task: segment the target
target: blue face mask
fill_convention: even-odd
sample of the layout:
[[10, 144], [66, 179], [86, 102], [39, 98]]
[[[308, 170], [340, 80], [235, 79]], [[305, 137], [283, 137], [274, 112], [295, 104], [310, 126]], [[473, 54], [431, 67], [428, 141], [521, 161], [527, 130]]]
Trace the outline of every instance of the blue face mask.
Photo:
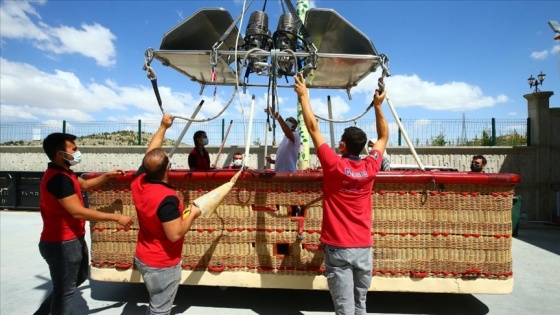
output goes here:
[[290, 121], [286, 121], [286, 125], [288, 126], [290, 130], [293, 129], [294, 124]]
[[82, 159], [82, 156], [80, 151], [77, 151], [73, 153], [69, 153], [64, 151], [60, 151], [62, 152], [69, 155], [73, 156], [73, 159], [71, 160], [67, 159], [64, 157], [62, 158], [66, 161], [72, 166], [76, 165], [80, 163]]
[[209, 141], [208, 138], [203, 138], [201, 144], [204, 145], [208, 145]]

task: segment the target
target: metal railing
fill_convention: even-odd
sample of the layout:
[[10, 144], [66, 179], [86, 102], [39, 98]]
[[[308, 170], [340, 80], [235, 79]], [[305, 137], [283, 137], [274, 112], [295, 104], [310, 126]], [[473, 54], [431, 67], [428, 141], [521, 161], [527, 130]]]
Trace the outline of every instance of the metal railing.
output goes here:
[[[146, 145], [159, 126], [159, 121], [86, 121], [24, 122], [0, 122], [0, 145], [32, 145], [40, 146], [43, 139], [49, 134], [55, 132], [64, 132], [76, 135], [80, 145], [107, 146], [125, 146]], [[530, 119], [493, 119], [401, 119], [402, 124], [414, 146], [494, 146], [531, 145], [527, 142]], [[193, 145], [192, 135], [198, 130], [205, 130], [209, 139], [209, 146], [219, 146], [223, 140], [228, 121], [224, 119], [201, 123], [193, 123], [181, 142], [189, 147]], [[266, 119], [256, 119], [253, 125], [251, 139], [251, 146], [270, 145], [274, 139], [278, 144], [283, 136], [280, 126], [276, 124], [276, 128], [265, 137]], [[375, 138], [375, 120], [363, 119], [352, 123], [333, 124], [334, 138], [338, 141], [345, 128], [356, 125], [365, 131], [368, 137]], [[225, 145], [245, 147], [246, 133], [247, 128], [241, 120], [234, 120]], [[407, 146], [394, 120], [388, 120], [390, 131], [389, 146]], [[177, 140], [186, 123], [177, 119], [174, 124], [166, 133], [167, 145], [172, 144]], [[319, 126], [326, 139], [330, 139], [329, 122], [319, 121]], [[265, 138], [270, 143], [264, 144]]]

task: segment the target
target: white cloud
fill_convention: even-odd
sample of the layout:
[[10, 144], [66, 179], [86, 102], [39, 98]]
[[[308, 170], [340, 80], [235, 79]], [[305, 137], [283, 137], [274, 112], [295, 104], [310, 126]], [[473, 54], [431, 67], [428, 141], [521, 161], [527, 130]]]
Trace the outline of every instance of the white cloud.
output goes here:
[[560, 45], [554, 45], [550, 50], [536, 51], [531, 53], [530, 57], [535, 60], [544, 60], [548, 58], [548, 56], [553, 54], [560, 53]]
[[[2, 31], [2, 38], [20, 39], [29, 40], [36, 47], [42, 50], [59, 55], [62, 54], [72, 54], [76, 53], [94, 59], [98, 65], [105, 67], [111, 66], [115, 64], [116, 51], [114, 43], [116, 36], [108, 29], [96, 23], [91, 24], [83, 23], [79, 29], [71, 26], [65, 26], [53, 27], [41, 21], [41, 17], [32, 5], [26, 1], [3, 1], [0, 7], [0, 27]], [[46, 1], [39, 1], [32, 4], [42, 4]]]
[[66, 120], [70, 119], [73, 120], [82, 121], [93, 120], [93, 117], [82, 111], [75, 109], [49, 108], [25, 105], [0, 105], [0, 111], [2, 119], [13, 120], [40, 120], [40, 117], [51, 117]]
[[[92, 114], [112, 110], [112, 115], [100, 119], [118, 120], [143, 119], [147, 117], [159, 119], [161, 112], [152, 88], [144, 86], [123, 87], [110, 80], [101, 83], [97, 82], [82, 82], [74, 73], [59, 70], [49, 73], [39, 70], [35, 66], [24, 63], [15, 62], [0, 58], [0, 90], [1, 116], [2, 120], [32, 119], [36, 120], [49, 119], [84, 120], [93, 120]], [[215, 100], [210, 96], [201, 96], [188, 93], [174, 93], [171, 88], [160, 85], [159, 89], [165, 111], [178, 116], [190, 117], [196, 107], [203, 98], [205, 101], [196, 119], [207, 119], [213, 117], [222, 110], [234, 91], [232, 87], [218, 87], [218, 92]], [[250, 94], [243, 95], [247, 118], [250, 102]], [[256, 111], [262, 112], [265, 106], [265, 99], [261, 98], [260, 104], [256, 105]], [[132, 108], [141, 109], [140, 113], [133, 117], [127, 114]], [[236, 96], [229, 107], [237, 107], [238, 100]], [[124, 113], [119, 116], [118, 111]]]
[[[40, 19], [39, 15], [33, 6], [31, 6], [29, 2], [21, 1], [3, 1], [0, 7], [0, 28], [2, 32], [2, 38], [34, 39], [32, 40], [48, 40], [48, 35], [31, 20], [30, 16]], [[46, 1], [39, 1], [35, 4], [44, 4]]]
[[94, 83], [85, 86], [74, 73], [59, 70], [55, 70], [54, 73], [46, 73], [29, 64], [13, 62], [0, 57], [0, 67], [2, 71], [0, 75], [1, 104], [26, 105], [35, 107], [50, 108], [59, 108], [63, 110], [70, 110], [74, 109], [91, 112], [97, 111], [109, 108], [114, 109], [119, 109], [119, 104], [112, 101], [115, 94], [111, 93], [111, 89], [105, 86]]
[[[466, 107], [472, 110], [494, 106], [497, 104], [511, 101], [507, 96], [502, 94], [495, 97], [486, 96], [478, 86], [474, 86], [464, 82], [449, 82], [441, 84], [422, 80], [418, 75], [394, 75], [385, 79], [388, 96], [395, 107], [412, 107], [417, 106], [425, 109], [432, 110], [464, 111]], [[377, 88], [377, 81], [380, 75], [374, 72], [360, 82], [356, 88], [352, 90], [355, 93], [364, 93], [369, 96], [366, 98], [370, 100], [373, 98], [373, 87]]]
[[535, 60], [543, 60], [547, 58], [549, 53], [547, 50], [542, 50], [544, 51], [536, 51], [531, 53], [530, 57]]
[[[344, 99], [340, 96], [331, 97], [331, 101], [332, 113], [333, 119], [339, 119], [343, 116], [350, 111], [350, 107]], [[319, 98], [311, 98], [310, 101], [313, 110], [316, 115], [324, 118], [328, 118], [328, 103], [327, 99]], [[354, 117], [348, 117], [349, 119]]]
[[38, 118], [33, 110], [30, 106], [22, 106], [4, 105], [0, 105], [0, 114], [2, 119], [6, 119], [29, 120], [37, 120]]
[[56, 27], [48, 27], [47, 30], [49, 37], [48, 41], [36, 43], [36, 46], [41, 49], [53, 52], [57, 54], [71, 53], [77, 53], [96, 60], [97, 64], [104, 67], [107, 67], [115, 64], [116, 50], [114, 44], [116, 37], [110, 30], [96, 23], [91, 25], [82, 24], [80, 29], [66, 26]]
[[[290, 94], [288, 97], [280, 98], [280, 112], [284, 118], [297, 116], [297, 99], [295, 98], [295, 94]], [[333, 119], [342, 119], [342, 117], [351, 110], [347, 102], [340, 96], [331, 97], [331, 103]], [[328, 103], [327, 98], [322, 98], [314, 97], [310, 93], [310, 104], [315, 115], [324, 118], [328, 118]], [[263, 103], [263, 110], [266, 106], [266, 99]], [[266, 98], [266, 94], [262, 98]]]
[[[30, 119], [34, 120], [55, 119], [78, 120], [110, 120], [153, 119], [158, 120], [161, 114], [153, 91], [150, 86], [120, 86], [115, 82], [108, 80], [101, 82], [92, 81], [88, 82], [82, 81], [72, 72], [57, 70], [50, 72], [44, 72], [29, 64], [15, 62], [0, 58], [0, 96], [2, 120]], [[441, 85], [423, 81], [417, 76], [395, 75], [386, 79], [389, 95], [397, 101], [394, 107], [407, 107], [418, 106], [424, 109], [462, 111], [466, 108], [474, 109], [493, 106], [510, 100], [504, 95], [493, 97], [485, 96], [478, 87], [459, 82], [446, 83]], [[233, 87], [218, 86], [215, 101], [212, 95], [212, 86], [207, 87], [203, 96], [197, 94], [174, 92], [169, 86], [159, 86], [165, 112], [189, 118], [202, 98], [206, 101], [196, 119], [206, 119], [216, 116], [224, 107], [234, 91]], [[365, 101], [349, 101], [343, 95], [331, 97], [334, 119], [351, 118], [362, 113], [372, 98], [372, 86], [376, 86], [377, 77], [370, 75], [352, 90], [353, 94], [367, 94]], [[248, 90], [246, 94], [240, 92], [235, 96], [226, 112], [231, 119], [249, 118], [249, 114], [252, 92], [258, 92], [255, 104], [255, 119], [263, 118], [267, 100], [266, 92], [261, 89]], [[296, 115], [295, 96], [291, 93], [277, 99], [284, 117]], [[311, 103], [316, 114], [323, 117], [328, 117], [327, 98], [312, 97]], [[112, 113], [104, 117], [99, 117], [99, 113], [108, 112]], [[140, 109], [132, 116], [128, 114], [134, 109]], [[363, 106], [356, 106], [354, 102], [362, 102]], [[358, 109], [353, 112], [350, 118], [351, 108]], [[240, 99], [243, 105], [243, 114], [241, 110]]]
[[[32, 119], [41, 120], [45, 118], [89, 120], [96, 113], [112, 110], [111, 114], [103, 118], [117, 121], [132, 119], [159, 119], [161, 113], [150, 85], [120, 86], [114, 81], [83, 81], [73, 72], [58, 70], [43, 71], [29, 64], [14, 62], [1, 58], [0, 94], [2, 106], [2, 119]], [[68, 25], [54, 27], [44, 23], [36, 10], [37, 5], [45, 2], [3, 1], [0, 8], [0, 19], [3, 38], [25, 39], [44, 50], [54, 54], [78, 53], [96, 60], [100, 65], [109, 66], [115, 63], [115, 37], [110, 30], [96, 23], [84, 23], [78, 28]], [[450, 82], [438, 83], [426, 81], [416, 75], [394, 75], [386, 79], [390, 98], [396, 107], [415, 107], [433, 110], [463, 111], [467, 108], [475, 110], [511, 101], [506, 95], [486, 96], [479, 87], [463, 82]], [[228, 101], [233, 91], [232, 87], [219, 86], [215, 101], [212, 97], [213, 86], [207, 86], [203, 96], [198, 96], [196, 87], [193, 93], [178, 93], [166, 86], [159, 86], [165, 111], [173, 114], [189, 117], [202, 98], [205, 102], [197, 118], [210, 118], [220, 112]], [[355, 100], [349, 100], [343, 96], [332, 96], [333, 117], [352, 118], [366, 108], [372, 98], [373, 87], [377, 86], [379, 71], [362, 80], [352, 91]], [[251, 92], [235, 97], [227, 111], [229, 117], [237, 119], [242, 116], [239, 99], [243, 102], [245, 119], [249, 116]], [[297, 115], [294, 93], [277, 99], [284, 117]], [[252, 91], [261, 95], [256, 99], [255, 117], [263, 119], [267, 98], [263, 89], [256, 89]], [[311, 103], [316, 115], [328, 117], [326, 98], [313, 97]], [[135, 116], [128, 116], [132, 109], [141, 109]], [[556, 45], [549, 51], [560, 52], [560, 45]], [[354, 94], [366, 95], [364, 100]], [[312, 8], [315, 3], [310, 1]]]

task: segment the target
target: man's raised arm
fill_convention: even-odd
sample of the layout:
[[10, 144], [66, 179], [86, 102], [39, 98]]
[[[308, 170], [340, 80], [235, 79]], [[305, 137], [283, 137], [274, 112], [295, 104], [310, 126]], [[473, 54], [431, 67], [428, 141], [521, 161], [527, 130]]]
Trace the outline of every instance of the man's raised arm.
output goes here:
[[374, 107], [376, 119], [376, 127], [378, 138], [373, 147], [376, 150], [384, 154], [386, 148], [389, 136], [389, 130], [388, 125], [382, 110], [382, 105], [386, 95], [385, 89], [382, 91], [376, 90], [374, 94]]
[[147, 153], [156, 148], [158, 148], [162, 147], [162, 145], [165, 133], [168, 128], [172, 126], [173, 122], [173, 117], [169, 114], [164, 114], [161, 121], [160, 125], [157, 131], [151, 140], [146, 150], [146, 154]]
[[306, 86], [305, 81], [302, 73], [298, 75], [294, 76], [295, 82], [294, 89], [298, 97], [298, 100], [301, 104], [303, 114], [304, 122], [306, 126], [310, 136], [312, 138], [316, 151], [323, 144], [327, 141], [325, 139], [320, 130], [316, 118], [312, 110], [309, 99], [308, 90]]

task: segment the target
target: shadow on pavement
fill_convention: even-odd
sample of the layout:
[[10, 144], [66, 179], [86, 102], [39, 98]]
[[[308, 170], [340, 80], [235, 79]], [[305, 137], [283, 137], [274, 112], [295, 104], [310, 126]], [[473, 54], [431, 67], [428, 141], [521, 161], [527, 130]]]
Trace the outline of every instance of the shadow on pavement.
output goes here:
[[368, 295], [368, 305], [367, 309], [368, 313], [408, 314], [463, 314], [476, 315], [489, 313], [489, 308], [474, 296], [470, 294], [454, 294], [432, 293], [415, 293], [393, 292], [370, 292]]
[[520, 225], [518, 236], [515, 237], [520, 240], [540, 248], [556, 254], [560, 256], [560, 225], [557, 225], [545, 223], [528, 223]]
[[[181, 285], [177, 294], [172, 314], [180, 314], [186, 311], [192, 306], [220, 308], [229, 308], [250, 309], [259, 315], [303, 315], [302, 311], [313, 312], [333, 312], [332, 300], [328, 291], [242, 288], [232, 287], [189, 286]], [[469, 314], [473, 315], [489, 313], [489, 308], [474, 296], [469, 294], [439, 294], [417, 293], [387, 292], [369, 292], [368, 297], [367, 313], [407, 314]], [[116, 303], [103, 308], [119, 307], [126, 303], [122, 315], [142, 314], [146, 310], [149, 299], [144, 283], [120, 283], [102, 282], [90, 280], [91, 296], [94, 300], [112, 301]], [[102, 309], [90, 309], [89, 314], [101, 313]]]

